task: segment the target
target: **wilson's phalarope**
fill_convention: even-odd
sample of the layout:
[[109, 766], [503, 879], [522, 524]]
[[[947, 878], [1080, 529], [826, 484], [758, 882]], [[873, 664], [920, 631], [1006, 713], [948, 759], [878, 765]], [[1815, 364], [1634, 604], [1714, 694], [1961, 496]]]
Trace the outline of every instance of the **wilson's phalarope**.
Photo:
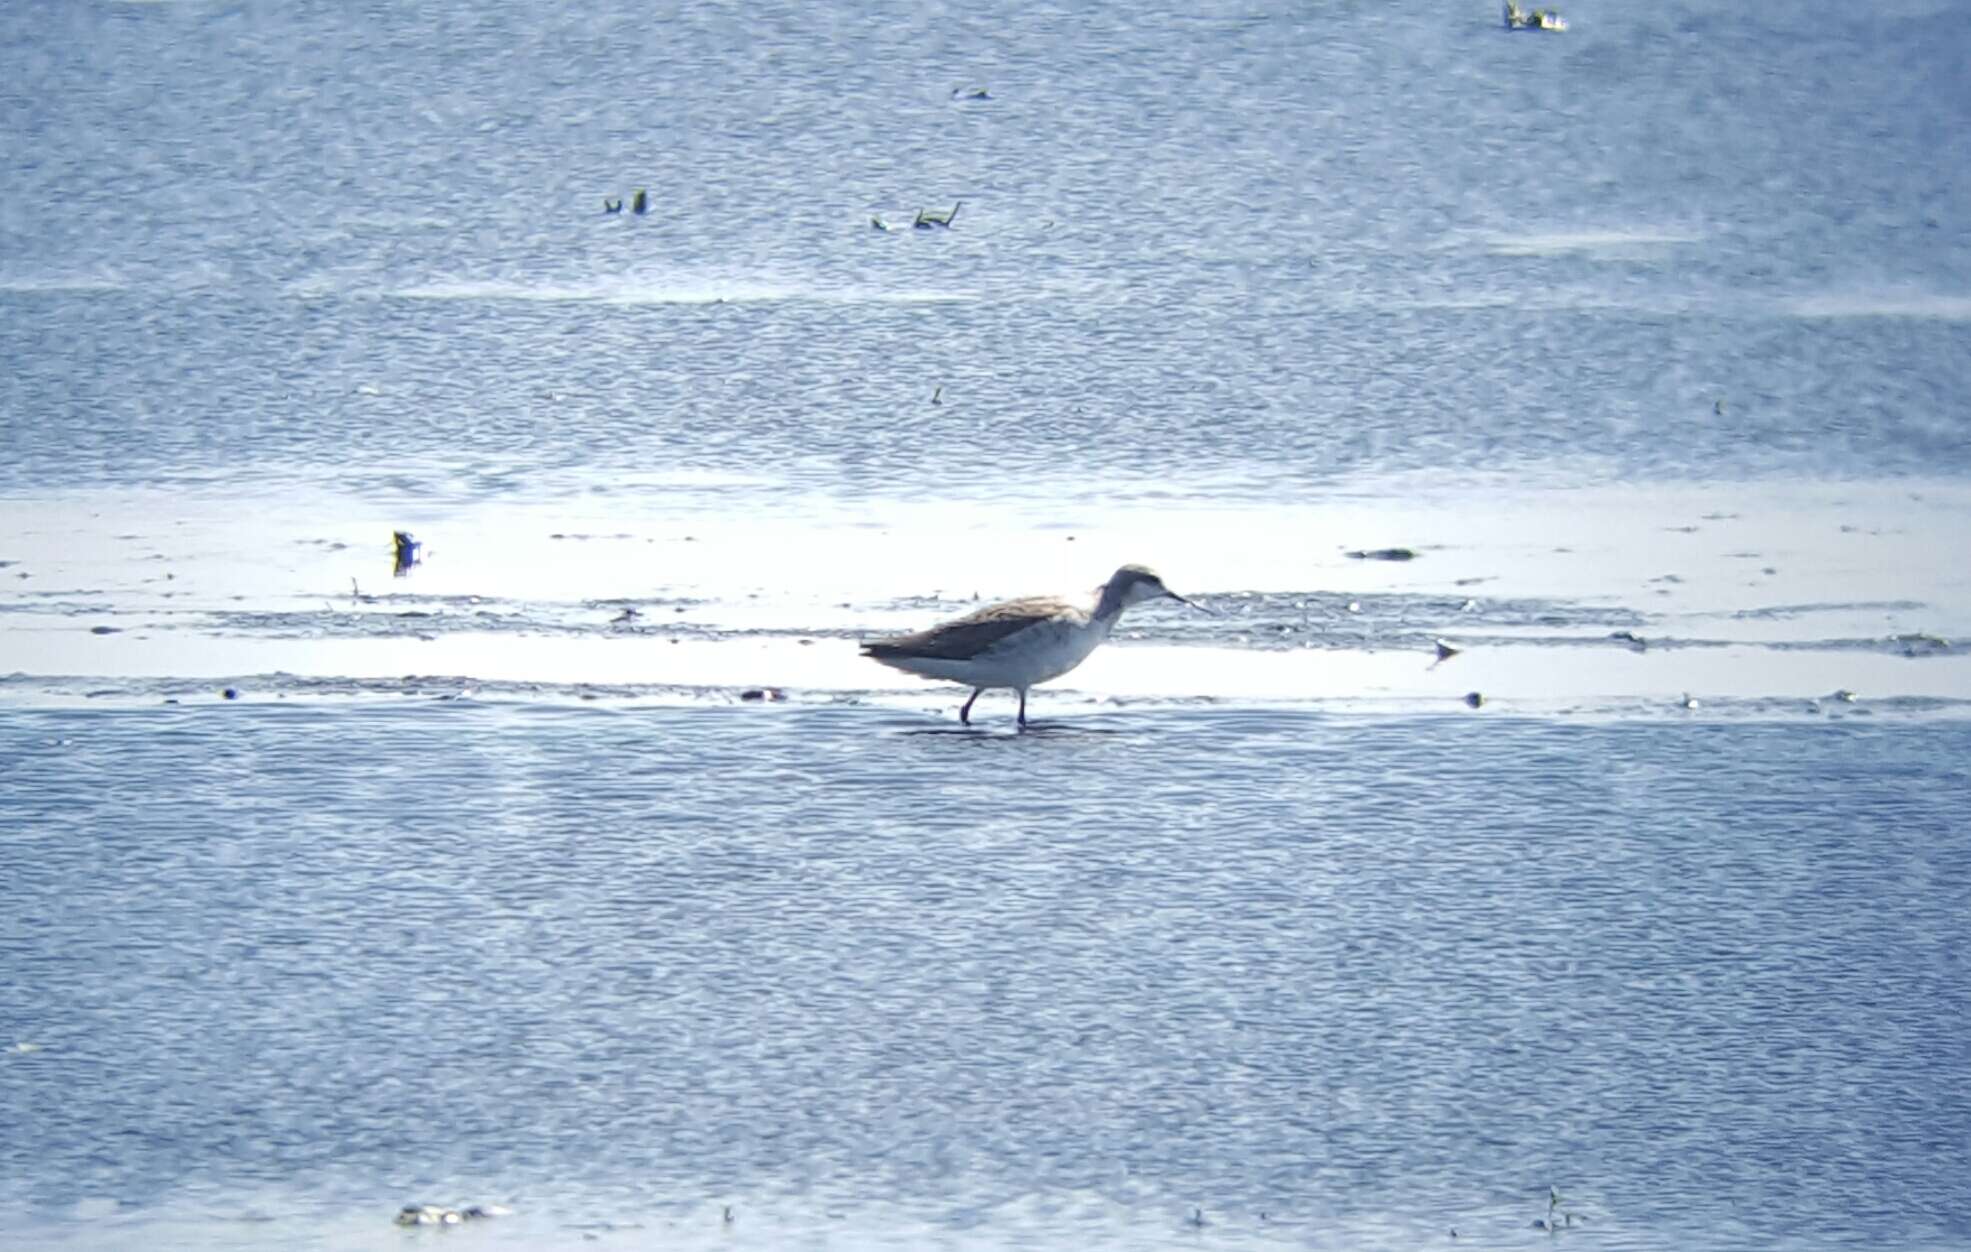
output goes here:
[[904, 672], [967, 684], [974, 690], [960, 710], [960, 722], [968, 724], [971, 707], [983, 690], [1009, 687], [1020, 695], [1019, 724], [1025, 726], [1028, 688], [1058, 677], [1075, 668], [1106, 639], [1125, 608], [1153, 599], [1170, 598], [1195, 607], [1203, 607], [1166, 588], [1158, 575], [1144, 566], [1131, 564], [1119, 568], [1102, 589], [1093, 610], [1051, 597], [1024, 598], [990, 605], [965, 616], [914, 634], [862, 644], [863, 655]]

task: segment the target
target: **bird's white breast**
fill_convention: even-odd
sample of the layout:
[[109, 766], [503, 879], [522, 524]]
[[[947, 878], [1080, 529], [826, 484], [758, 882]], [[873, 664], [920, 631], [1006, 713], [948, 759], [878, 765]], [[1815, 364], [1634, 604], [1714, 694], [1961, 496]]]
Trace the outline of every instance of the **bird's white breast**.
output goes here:
[[973, 677], [964, 680], [990, 686], [1025, 687], [1049, 681], [1074, 669], [1107, 638], [1109, 622], [1061, 617], [1040, 621], [1005, 638], [974, 660]]

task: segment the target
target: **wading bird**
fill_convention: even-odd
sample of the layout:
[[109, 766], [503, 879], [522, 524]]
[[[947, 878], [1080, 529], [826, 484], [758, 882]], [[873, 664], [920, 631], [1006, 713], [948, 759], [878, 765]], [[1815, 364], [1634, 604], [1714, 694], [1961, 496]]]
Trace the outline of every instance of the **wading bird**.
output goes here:
[[1163, 597], [1203, 608], [1166, 587], [1159, 576], [1147, 567], [1131, 564], [1120, 567], [1102, 588], [1092, 609], [1051, 597], [1024, 598], [993, 604], [960, 618], [914, 634], [863, 643], [863, 654], [885, 665], [920, 676], [966, 684], [974, 689], [960, 710], [960, 721], [969, 725], [969, 713], [978, 696], [989, 688], [1009, 688], [1019, 693], [1019, 724], [1025, 726], [1028, 688], [1070, 672], [1106, 640], [1125, 608]]

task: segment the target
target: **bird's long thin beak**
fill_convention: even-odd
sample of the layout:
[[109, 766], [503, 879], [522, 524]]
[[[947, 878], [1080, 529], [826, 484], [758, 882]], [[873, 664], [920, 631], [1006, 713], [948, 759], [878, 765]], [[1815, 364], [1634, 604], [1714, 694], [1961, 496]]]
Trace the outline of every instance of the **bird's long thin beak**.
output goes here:
[[1170, 598], [1209, 615], [1217, 615], [1214, 610], [1199, 602], [1192, 600], [1173, 591], [1166, 589], [1165, 594]]

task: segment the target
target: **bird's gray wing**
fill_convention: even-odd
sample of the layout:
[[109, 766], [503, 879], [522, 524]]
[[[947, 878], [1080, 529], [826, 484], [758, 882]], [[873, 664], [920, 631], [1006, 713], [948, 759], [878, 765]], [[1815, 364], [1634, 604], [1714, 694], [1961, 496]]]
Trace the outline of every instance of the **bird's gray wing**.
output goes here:
[[946, 660], [963, 660], [978, 656], [1012, 634], [1064, 611], [1073, 611], [1073, 607], [1052, 599], [1035, 598], [992, 605], [960, 618], [910, 635], [862, 643], [863, 654], [878, 659], [912, 657]]

